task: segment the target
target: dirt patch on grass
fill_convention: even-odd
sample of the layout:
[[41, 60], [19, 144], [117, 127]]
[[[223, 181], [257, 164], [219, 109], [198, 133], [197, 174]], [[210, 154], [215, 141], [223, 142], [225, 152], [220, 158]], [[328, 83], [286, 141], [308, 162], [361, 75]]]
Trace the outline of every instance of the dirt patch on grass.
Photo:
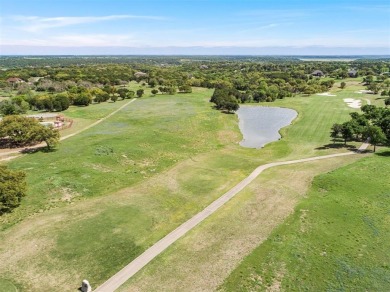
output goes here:
[[304, 233], [305, 231], [306, 233], [307, 227], [306, 223], [307, 217], [307, 212], [310, 210], [301, 209], [300, 212], [301, 212], [300, 219], [301, 226], [300, 227], [300, 232]]
[[101, 164], [93, 163], [83, 163], [83, 167], [84, 167], [96, 170], [96, 171], [106, 173], [112, 172], [112, 169], [108, 167]]
[[275, 276], [271, 285], [265, 290], [268, 292], [276, 292], [281, 291], [281, 283], [284, 276], [286, 272], [285, 264], [283, 262], [280, 268], [277, 272]]
[[54, 199], [51, 201], [70, 202], [74, 200], [72, 199], [74, 199], [81, 196], [82, 195], [78, 193], [69, 188], [61, 188], [59, 191], [57, 197], [59, 194], [59, 199]]
[[222, 144], [235, 143], [233, 142], [238, 143], [240, 140], [239, 134], [235, 131], [229, 130], [225, 130], [223, 131], [219, 131], [218, 134], [218, 141]]

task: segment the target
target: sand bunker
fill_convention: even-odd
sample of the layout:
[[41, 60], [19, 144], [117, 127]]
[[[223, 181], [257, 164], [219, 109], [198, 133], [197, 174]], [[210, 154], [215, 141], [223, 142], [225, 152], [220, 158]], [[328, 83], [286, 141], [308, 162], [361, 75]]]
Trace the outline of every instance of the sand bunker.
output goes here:
[[315, 95], [322, 96], [337, 96], [329, 93], [330, 92], [326, 92], [324, 93], [320, 93]]
[[373, 91], [369, 90], [358, 90], [360, 91], [355, 91], [355, 93], [362, 94], [373, 94]]
[[348, 106], [352, 108], [356, 108], [356, 109], [361, 107], [361, 100], [350, 98], [345, 98], [347, 99], [343, 99], [343, 100]]

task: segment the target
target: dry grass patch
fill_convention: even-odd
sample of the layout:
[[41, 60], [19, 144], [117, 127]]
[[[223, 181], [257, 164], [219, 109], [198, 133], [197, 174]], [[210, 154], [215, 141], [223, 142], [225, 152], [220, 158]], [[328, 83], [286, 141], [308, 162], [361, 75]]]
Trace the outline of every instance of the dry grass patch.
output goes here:
[[221, 143], [227, 145], [225, 144], [234, 143], [239, 143], [241, 137], [239, 136], [241, 135], [236, 132], [238, 131], [229, 130], [225, 130], [223, 131], [219, 131], [218, 134], [218, 139], [220, 142]]

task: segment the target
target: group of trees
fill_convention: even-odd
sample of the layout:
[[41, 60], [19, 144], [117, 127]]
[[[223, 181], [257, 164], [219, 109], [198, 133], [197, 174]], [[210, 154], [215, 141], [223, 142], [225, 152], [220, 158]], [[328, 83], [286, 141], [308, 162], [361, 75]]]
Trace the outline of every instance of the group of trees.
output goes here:
[[216, 88], [210, 100], [210, 102], [216, 103], [215, 104], [215, 108], [223, 111], [227, 111], [228, 113], [233, 112], [239, 109], [239, 106], [238, 101], [235, 95], [238, 91], [237, 90], [227, 89], [222, 89]]
[[374, 152], [377, 144], [390, 144], [390, 109], [381, 107], [377, 107], [373, 105], [364, 105], [361, 109], [363, 113], [361, 114], [354, 112], [350, 114], [351, 120], [341, 124], [336, 123], [332, 126], [331, 135], [335, 142], [337, 138], [342, 138], [345, 144], [349, 141], [353, 140], [356, 141], [363, 141], [368, 140], [374, 147]]
[[390, 96], [390, 79], [388, 74], [381, 74], [376, 76], [372, 75], [368, 75], [363, 78], [363, 82], [365, 83], [367, 90], [371, 91], [375, 94], [381, 93], [381, 96]]
[[140, 89], [135, 92], [126, 88], [117, 88], [113, 86], [105, 86], [102, 88], [94, 88], [96, 87], [89, 88], [78, 86], [74, 86], [67, 89], [67, 91], [59, 93], [51, 93], [35, 94], [29, 93], [22, 95], [18, 95], [8, 100], [4, 100], [0, 102], [0, 115], [6, 116], [26, 113], [29, 109], [33, 110], [56, 111], [63, 111], [69, 108], [70, 105], [83, 106], [87, 106], [94, 102], [98, 103], [110, 101], [116, 102], [119, 99], [129, 99], [135, 97], [142, 97], [144, 93], [144, 89]]
[[27, 111], [30, 107], [28, 103], [23, 100], [21, 103], [19, 103], [14, 99], [10, 100], [4, 100], [0, 102], [0, 115], [6, 116], [7, 115], [14, 115], [23, 114], [27, 112]]

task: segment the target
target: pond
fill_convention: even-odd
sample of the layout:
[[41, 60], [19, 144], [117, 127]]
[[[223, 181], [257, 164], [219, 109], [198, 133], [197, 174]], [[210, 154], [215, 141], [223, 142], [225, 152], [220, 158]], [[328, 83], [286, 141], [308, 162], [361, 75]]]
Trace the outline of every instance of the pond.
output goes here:
[[279, 132], [280, 129], [290, 124], [297, 116], [297, 112], [291, 109], [274, 107], [250, 106], [240, 106], [239, 110], [236, 112], [239, 119], [239, 126], [240, 130], [243, 135], [243, 139], [240, 143], [241, 146], [248, 148], [259, 148], [264, 147], [265, 144], [281, 139]]

